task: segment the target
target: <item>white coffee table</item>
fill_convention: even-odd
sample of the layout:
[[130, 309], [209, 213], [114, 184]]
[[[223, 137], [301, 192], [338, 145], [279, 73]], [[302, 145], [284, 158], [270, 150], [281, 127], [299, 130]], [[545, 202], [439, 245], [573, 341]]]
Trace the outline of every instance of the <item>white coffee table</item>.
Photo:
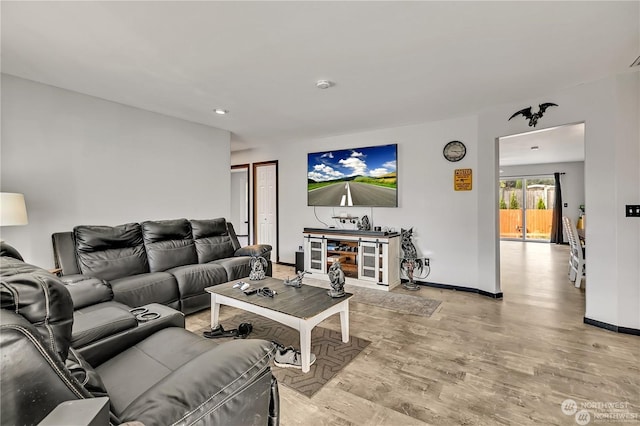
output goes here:
[[[268, 277], [261, 281], [237, 280], [204, 289], [211, 294], [211, 328], [215, 328], [218, 324], [220, 305], [227, 305], [263, 316], [298, 330], [300, 334], [300, 349], [302, 361], [302, 371], [306, 373], [310, 370], [311, 338], [311, 332], [314, 327], [325, 319], [340, 312], [342, 341], [346, 343], [349, 341], [349, 299], [354, 295], [347, 293], [343, 298], [331, 298], [327, 293], [326, 289], [305, 285], [299, 288], [285, 286], [281, 280]], [[239, 289], [232, 286], [239, 281], [245, 281], [255, 288], [268, 287], [278, 293], [272, 298], [259, 296], [255, 294], [247, 296]]]

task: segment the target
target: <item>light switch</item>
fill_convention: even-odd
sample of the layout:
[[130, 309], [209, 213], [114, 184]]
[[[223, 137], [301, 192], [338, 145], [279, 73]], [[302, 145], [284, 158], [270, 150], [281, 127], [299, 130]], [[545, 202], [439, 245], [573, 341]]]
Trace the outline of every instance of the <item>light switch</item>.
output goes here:
[[626, 217], [640, 217], [640, 205], [626, 205], [625, 211], [626, 213]]

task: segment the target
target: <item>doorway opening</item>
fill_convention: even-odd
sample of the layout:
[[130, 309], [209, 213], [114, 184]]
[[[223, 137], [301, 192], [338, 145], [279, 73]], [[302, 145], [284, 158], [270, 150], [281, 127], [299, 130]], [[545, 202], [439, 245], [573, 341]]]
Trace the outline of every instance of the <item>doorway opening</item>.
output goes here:
[[243, 246], [249, 245], [250, 237], [249, 217], [250, 213], [249, 204], [249, 164], [231, 165], [231, 184], [230, 221], [234, 226], [240, 245]]
[[273, 247], [273, 251], [275, 257], [274, 262], [279, 262], [278, 231], [278, 161], [272, 161], [253, 163], [253, 244], [268, 244]]
[[[554, 174], [559, 173], [561, 184], [562, 215], [577, 220], [585, 205], [585, 123], [581, 122], [496, 138], [498, 156], [499, 174], [495, 183], [497, 187], [496, 208], [500, 226], [496, 234], [501, 288], [505, 296], [509, 293], [539, 298], [542, 293], [548, 306], [559, 306], [558, 295], [567, 295], [567, 300], [580, 305], [564, 306], [563, 309], [572, 309], [579, 313], [584, 311], [584, 297], [574, 297], [575, 288], [568, 279], [568, 246], [550, 243], [551, 219], [556, 200], [555, 179]], [[532, 270], [538, 271], [535, 279], [530, 279]], [[548, 244], [529, 244], [532, 242], [545, 242]]]

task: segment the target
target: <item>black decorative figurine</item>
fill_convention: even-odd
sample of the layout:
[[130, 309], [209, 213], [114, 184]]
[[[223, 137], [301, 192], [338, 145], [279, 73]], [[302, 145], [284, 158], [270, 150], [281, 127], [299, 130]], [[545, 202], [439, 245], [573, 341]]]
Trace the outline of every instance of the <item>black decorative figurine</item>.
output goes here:
[[419, 257], [415, 246], [412, 241], [413, 228], [407, 229], [401, 229], [401, 247], [403, 252], [403, 256], [401, 259], [401, 267], [406, 274], [410, 282], [403, 284], [403, 287], [408, 290], [418, 290], [420, 289], [419, 285], [415, 283], [414, 277], [416, 270], [418, 273], [418, 278], [426, 278], [430, 271], [430, 269], [424, 257]]
[[251, 267], [251, 271], [249, 275], [249, 280], [262, 280], [266, 278], [265, 270], [268, 266], [268, 262], [264, 257], [260, 256], [253, 256], [250, 263]]
[[345, 276], [343, 272], [339, 261], [335, 261], [329, 269], [328, 274], [330, 281], [332, 289], [327, 292], [333, 298], [339, 298], [345, 296], [344, 288], [345, 280]]
[[371, 230], [371, 224], [367, 215], [364, 215], [361, 220], [361, 221], [358, 222], [358, 230], [368, 231]]
[[554, 106], [559, 106], [554, 103], [544, 103], [539, 105], [539, 110], [536, 114], [531, 112], [532, 106], [521, 110], [515, 113], [510, 117], [508, 121], [517, 116], [521, 114], [524, 118], [529, 120], [529, 127], [535, 127], [538, 121], [543, 115], [547, 108]]
[[295, 277], [290, 279], [288, 278], [282, 282], [285, 286], [289, 286], [299, 288], [302, 286], [302, 280], [304, 276], [307, 272], [305, 271], [297, 271], [297, 273]]

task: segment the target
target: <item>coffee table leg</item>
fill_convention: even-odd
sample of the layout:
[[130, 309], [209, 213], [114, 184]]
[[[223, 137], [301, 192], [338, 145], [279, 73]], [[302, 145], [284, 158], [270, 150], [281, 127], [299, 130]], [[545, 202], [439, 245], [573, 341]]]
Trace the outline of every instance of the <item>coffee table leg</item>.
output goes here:
[[311, 335], [311, 330], [306, 323], [307, 322], [302, 321], [300, 327], [300, 340], [302, 363], [302, 372], [306, 373], [310, 371]]
[[346, 303], [344, 308], [340, 313], [341, 327], [342, 341], [345, 343], [349, 342], [349, 307], [348, 303]]
[[216, 297], [214, 293], [212, 293], [211, 296], [211, 329], [215, 328], [218, 324], [219, 317], [220, 305], [219, 303], [216, 303]]

